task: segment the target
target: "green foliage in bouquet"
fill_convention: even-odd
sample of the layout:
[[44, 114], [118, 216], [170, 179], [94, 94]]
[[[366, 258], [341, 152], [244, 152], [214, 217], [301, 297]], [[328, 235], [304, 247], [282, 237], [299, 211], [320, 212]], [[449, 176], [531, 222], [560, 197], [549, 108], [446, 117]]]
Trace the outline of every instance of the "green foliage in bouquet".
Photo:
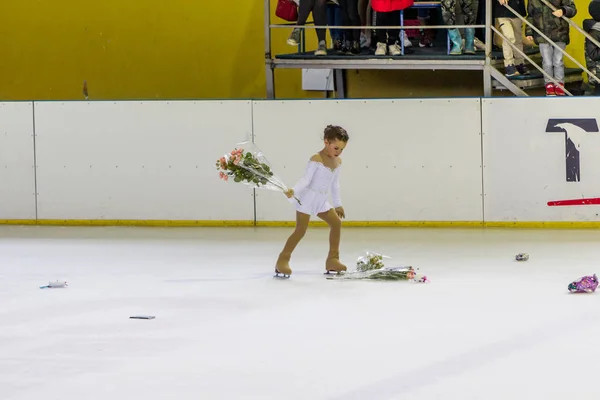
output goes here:
[[415, 272], [412, 267], [407, 267], [404, 269], [394, 269], [377, 271], [367, 277], [370, 279], [385, 280], [390, 280], [394, 281], [399, 280], [410, 280], [415, 278]]
[[367, 253], [367, 255], [358, 259], [356, 271], [363, 272], [380, 269], [385, 266], [383, 262], [383, 256], [379, 254], [373, 253]]
[[229, 154], [220, 158], [216, 163], [217, 170], [219, 170], [220, 179], [227, 181], [231, 176], [235, 182], [240, 182], [254, 185], [258, 187], [272, 183], [269, 178], [273, 177], [273, 173], [269, 165], [260, 161], [250, 152], [246, 152], [242, 149], [235, 149]]

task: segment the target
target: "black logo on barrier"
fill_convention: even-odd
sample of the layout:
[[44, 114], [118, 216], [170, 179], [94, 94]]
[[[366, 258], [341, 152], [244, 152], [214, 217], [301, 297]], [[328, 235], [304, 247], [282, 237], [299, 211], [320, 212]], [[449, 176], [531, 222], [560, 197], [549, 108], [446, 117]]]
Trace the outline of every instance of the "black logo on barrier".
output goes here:
[[546, 133], [564, 133], [565, 139], [566, 182], [578, 182], [581, 180], [580, 161], [580, 151], [582, 143], [586, 133], [599, 132], [597, 121], [593, 118], [588, 118], [572, 119], [549, 119], [546, 129]]

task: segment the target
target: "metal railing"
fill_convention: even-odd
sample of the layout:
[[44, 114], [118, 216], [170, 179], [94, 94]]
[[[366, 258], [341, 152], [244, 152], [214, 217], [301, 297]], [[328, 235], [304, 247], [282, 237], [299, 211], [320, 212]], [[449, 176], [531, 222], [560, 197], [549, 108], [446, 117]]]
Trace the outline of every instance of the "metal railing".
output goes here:
[[[293, 23], [275, 24], [271, 23], [271, 0], [264, 0], [265, 36], [265, 53], [270, 55], [271, 35], [271, 29], [284, 29], [295, 28], [302, 29], [303, 33], [307, 29], [316, 29], [365, 30], [369, 29], [373, 30], [382, 29], [398, 29], [402, 31], [418, 29], [417, 27], [410, 25], [378, 26], [377, 25], [345, 26], [328, 25], [322, 26], [307, 21], [304, 25], [298, 25]], [[471, 28], [476, 29], [483, 28], [488, 29], [491, 22], [492, 13], [491, 6], [493, 0], [484, 0], [487, 4], [486, 9], [486, 23], [475, 25], [427, 25], [422, 27], [428, 29], [458, 29]], [[436, 3], [433, 1], [425, 1], [421, 3]], [[486, 31], [486, 37], [489, 32]], [[489, 24], [488, 21], [488, 13], [489, 15]], [[489, 50], [491, 51], [491, 45]]]

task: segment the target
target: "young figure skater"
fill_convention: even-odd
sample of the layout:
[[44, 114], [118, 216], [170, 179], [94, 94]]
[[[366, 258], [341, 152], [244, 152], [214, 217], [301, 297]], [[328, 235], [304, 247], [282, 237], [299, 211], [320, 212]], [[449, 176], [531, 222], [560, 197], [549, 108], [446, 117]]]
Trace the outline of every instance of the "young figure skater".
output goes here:
[[[296, 226], [294, 231], [288, 239], [276, 263], [276, 275], [282, 274], [288, 277], [292, 272], [289, 263], [292, 253], [306, 232], [311, 215], [316, 215], [330, 226], [329, 245], [329, 252], [325, 264], [326, 271], [340, 272], [348, 269], [339, 260], [339, 250], [341, 234], [341, 218], [345, 218], [340, 195], [339, 175], [342, 162], [339, 157], [346, 146], [349, 139], [347, 132], [342, 127], [329, 125], [324, 129], [324, 149], [310, 158], [304, 175], [293, 189], [289, 189], [285, 194], [296, 206]], [[333, 208], [328, 201], [328, 195], [331, 190], [333, 201]], [[294, 197], [298, 198], [300, 205]]]

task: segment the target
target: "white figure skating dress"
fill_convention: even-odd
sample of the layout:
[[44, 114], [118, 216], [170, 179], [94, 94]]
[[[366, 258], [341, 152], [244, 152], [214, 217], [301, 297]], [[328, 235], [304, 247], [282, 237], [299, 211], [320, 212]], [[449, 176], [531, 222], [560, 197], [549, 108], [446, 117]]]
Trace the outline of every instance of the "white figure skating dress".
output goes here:
[[[340, 191], [339, 179], [341, 164], [333, 170], [323, 164], [322, 162], [310, 160], [306, 168], [304, 175], [293, 188], [294, 192], [294, 196], [300, 200], [301, 204], [293, 197], [288, 200], [296, 205], [296, 210], [302, 213], [314, 216], [328, 211], [332, 208], [336, 208], [342, 206]], [[330, 190], [332, 195], [333, 207], [328, 201]]]

